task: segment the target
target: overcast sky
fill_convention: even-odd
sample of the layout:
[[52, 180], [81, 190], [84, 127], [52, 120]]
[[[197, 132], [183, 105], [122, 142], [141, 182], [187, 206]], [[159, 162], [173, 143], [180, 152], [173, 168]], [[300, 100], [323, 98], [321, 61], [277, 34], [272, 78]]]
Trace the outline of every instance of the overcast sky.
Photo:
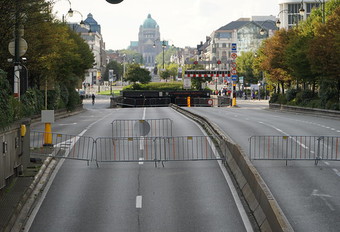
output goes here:
[[[131, 41], [138, 41], [138, 36], [139, 28], [146, 18], [149, 13], [159, 26], [162, 40], [168, 40], [176, 46], [181, 47], [189, 46], [194, 47], [202, 41], [215, 30], [229, 23], [242, 17], [277, 15], [279, 11], [278, 0], [175, 0], [125, 0], [119, 4], [110, 4], [103, 0], [70, 0], [72, 5], [72, 9], [80, 12], [85, 19], [88, 13], [92, 13], [94, 18], [101, 26], [103, 38], [106, 45], [106, 49], [124, 49], [128, 47]], [[69, 5], [67, 0], [60, 0], [55, 3], [54, 10], [59, 18], [68, 11]], [[75, 13], [73, 17], [66, 20], [72, 22], [80, 21], [80, 14]]]

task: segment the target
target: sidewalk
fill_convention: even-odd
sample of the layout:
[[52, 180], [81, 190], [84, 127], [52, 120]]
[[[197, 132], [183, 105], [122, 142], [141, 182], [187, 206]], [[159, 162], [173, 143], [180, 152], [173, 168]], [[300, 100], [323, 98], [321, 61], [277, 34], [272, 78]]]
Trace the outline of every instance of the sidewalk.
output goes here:
[[2, 190], [0, 198], [0, 232], [4, 231], [9, 222], [15, 218], [11, 216], [16, 214], [18, 210], [21, 206], [20, 205], [23, 201], [27, 193], [30, 186], [34, 180], [35, 176], [38, 172], [41, 166], [41, 163], [35, 163], [31, 162], [29, 166], [23, 175], [15, 177], [13, 177], [7, 187]]
[[[1, 189], [0, 194], [0, 232], [21, 231], [20, 227], [25, 223], [26, 217], [29, 214], [36, 199], [39, 195], [44, 187], [50, 175], [57, 163], [56, 159], [49, 157], [39, 159], [35, 162], [31, 161], [27, 168], [22, 175], [10, 177], [5, 188]], [[63, 111], [59, 113], [56, 113], [56, 119], [66, 117], [83, 112], [84, 108], [80, 108], [72, 112]], [[37, 117], [32, 123], [39, 121]]]

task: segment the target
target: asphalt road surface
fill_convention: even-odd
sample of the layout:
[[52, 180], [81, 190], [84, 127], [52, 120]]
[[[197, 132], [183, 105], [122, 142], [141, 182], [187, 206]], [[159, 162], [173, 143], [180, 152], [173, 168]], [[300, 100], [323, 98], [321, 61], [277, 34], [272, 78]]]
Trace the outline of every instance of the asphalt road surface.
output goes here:
[[[322, 231], [339, 231], [340, 225], [340, 162], [323, 160], [316, 167], [313, 161], [288, 161], [288, 165], [283, 161], [266, 161], [254, 160], [253, 163], [269, 187], [291, 224], [295, 231], [317, 232]], [[285, 136], [289, 135], [324, 136], [340, 137], [340, 120], [337, 118], [332, 118], [287, 112], [272, 111], [268, 109], [268, 103], [263, 101], [247, 101], [238, 101], [239, 108], [186, 108], [195, 113], [208, 118], [219, 126], [231, 139], [241, 146], [246, 153], [249, 153], [249, 137], [256, 135], [276, 135]]]
[[[252, 231], [251, 225], [232, 185], [228, 179], [228, 174], [222, 171], [217, 161], [166, 162], [164, 167], [145, 162], [133, 163], [101, 163], [99, 168], [92, 162], [88, 167], [85, 161], [71, 160], [60, 161], [28, 222], [25, 231], [137, 231], [143, 232], [158, 231], [166, 232], [183, 231], [187, 232], [210, 231]], [[196, 124], [169, 108], [156, 108], [108, 109], [108, 99], [97, 95], [96, 102], [93, 106], [89, 100], [84, 100], [87, 111], [78, 115], [56, 121], [52, 127], [53, 132], [72, 134], [82, 133], [93, 138], [111, 136], [111, 122], [116, 119], [169, 118], [174, 121], [173, 130], [174, 136], [189, 135], [203, 135], [202, 131], [198, 128]], [[42, 130], [44, 125], [36, 124], [33, 129]]]

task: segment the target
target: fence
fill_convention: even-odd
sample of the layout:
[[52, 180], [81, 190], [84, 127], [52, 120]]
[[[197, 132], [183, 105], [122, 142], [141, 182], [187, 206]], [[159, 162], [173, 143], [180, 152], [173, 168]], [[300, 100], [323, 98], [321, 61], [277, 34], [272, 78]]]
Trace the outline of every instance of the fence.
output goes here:
[[95, 160], [98, 162], [163, 162], [170, 161], [187, 161], [210, 160], [224, 160], [226, 147], [223, 141], [211, 136], [181, 136], [179, 137], [127, 137], [105, 138], [98, 138], [96, 141], [96, 155]]
[[339, 147], [340, 137], [322, 136], [253, 136], [248, 140], [250, 141], [249, 148], [249, 154], [251, 159], [256, 160], [286, 160], [286, 164], [288, 160], [315, 160], [315, 164], [317, 164], [319, 160], [340, 161], [340, 152]]
[[159, 137], [100, 137], [95, 140], [90, 137], [71, 135], [56, 133], [51, 133], [32, 131], [30, 140], [30, 154], [38, 156], [47, 156], [59, 158], [75, 159], [80, 160], [101, 162], [152, 162], [183, 161], [224, 160], [226, 150], [226, 146], [223, 140], [213, 136], [197, 136]]
[[154, 119], [134, 120], [136, 119], [130, 120], [115, 120], [111, 123], [112, 125], [112, 137], [127, 137], [144, 136], [151, 137], [168, 136], [166, 137], [172, 136], [172, 127], [173, 123], [171, 119], [167, 118], [161, 119]]
[[89, 161], [93, 160], [93, 154], [95, 142], [93, 138], [89, 137], [74, 135], [70, 135], [58, 133], [50, 133], [44, 132], [32, 131], [30, 139], [30, 154], [38, 156], [49, 156], [61, 158], [73, 159]]

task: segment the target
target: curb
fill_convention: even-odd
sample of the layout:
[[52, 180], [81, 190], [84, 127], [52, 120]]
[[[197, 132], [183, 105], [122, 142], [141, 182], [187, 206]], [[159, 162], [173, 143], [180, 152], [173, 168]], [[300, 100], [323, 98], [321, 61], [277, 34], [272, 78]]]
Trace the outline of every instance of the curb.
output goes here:
[[36, 200], [39, 196], [46, 184], [50, 176], [58, 162], [58, 161], [52, 158], [53, 157], [49, 157], [45, 159], [45, 160], [39, 171], [35, 176], [33, 181], [24, 194], [16, 207], [15, 211], [10, 220], [4, 231], [5, 232], [16, 231], [20, 231], [28, 218]]

